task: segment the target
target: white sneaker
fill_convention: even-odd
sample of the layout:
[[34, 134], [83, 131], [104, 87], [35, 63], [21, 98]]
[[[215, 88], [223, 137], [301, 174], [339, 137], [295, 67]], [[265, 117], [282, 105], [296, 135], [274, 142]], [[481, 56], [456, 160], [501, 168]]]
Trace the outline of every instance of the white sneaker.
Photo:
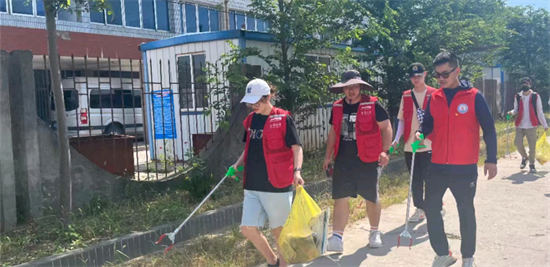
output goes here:
[[415, 213], [409, 218], [409, 222], [414, 223], [416, 223], [421, 221], [425, 219], [425, 212], [421, 209], [416, 209]]
[[378, 248], [382, 247], [381, 234], [381, 232], [377, 230], [372, 230], [370, 231], [369, 242], [369, 247], [374, 248]]
[[452, 265], [457, 262], [457, 258], [451, 255], [447, 255], [445, 256], [435, 256], [432, 266], [433, 267], [447, 267]]
[[462, 267], [475, 267], [474, 259], [473, 257], [471, 258], [463, 258], [463, 260]]
[[333, 236], [331, 236], [328, 240], [327, 251], [338, 252], [340, 253], [343, 252], [343, 241], [337, 237]]

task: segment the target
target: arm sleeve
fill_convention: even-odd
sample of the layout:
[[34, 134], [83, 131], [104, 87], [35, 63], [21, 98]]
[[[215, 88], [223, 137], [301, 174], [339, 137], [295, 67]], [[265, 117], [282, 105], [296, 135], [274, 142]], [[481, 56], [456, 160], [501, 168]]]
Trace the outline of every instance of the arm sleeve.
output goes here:
[[293, 119], [289, 114], [287, 117], [286, 115], [286, 131], [285, 140], [287, 147], [291, 147], [293, 145], [301, 145], [300, 139], [297, 130], [295, 123]]
[[377, 122], [381, 122], [389, 119], [389, 116], [387, 112], [379, 101], [376, 101], [375, 106], [375, 114]]
[[404, 120], [404, 116], [403, 113], [404, 113], [403, 109], [404, 103], [403, 103], [404, 101], [402, 96], [399, 109], [397, 118], [400, 120]]
[[547, 122], [543, 112], [542, 103], [541, 98], [539, 94], [537, 94], [537, 103], [536, 108], [537, 106], [537, 111], [536, 113], [538, 117], [539, 121], [542, 125], [544, 128], [548, 128]]
[[496, 130], [494, 125], [494, 121], [486, 101], [482, 93], [478, 92], [476, 96], [475, 102], [475, 106], [476, 116], [479, 122], [483, 132], [483, 138], [486, 145], [487, 155], [486, 163], [497, 163], [497, 139]]
[[404, 121], [400, 119], [399, 121], [397, 130], [396, 135], [394, 141], [395, 142], [399, 142], [400, 139], [404, 131]]
[[431, 95], [429, 99], [428, 97], [428, 101], [424, 115], [423, 122], [420, 126], [418, 130], [420, 132], [424, 135], [425, 139], [433, 130], [434, 121], [430, 111]]
[[333, 125], [333, 109], [331, 109], [330, 117], [329, 122], [330, 125]]
[[516, 95], [514, 95], [514, 99], [513, 104], [514, 102], [514, 107], [512, 111], [512, 115], [517, 115], [518, 113], [518, 105]]
[[248, 135], [247, 136], [247, 131], [245, 130], [243, 138], [243, 142], [246, 143]]

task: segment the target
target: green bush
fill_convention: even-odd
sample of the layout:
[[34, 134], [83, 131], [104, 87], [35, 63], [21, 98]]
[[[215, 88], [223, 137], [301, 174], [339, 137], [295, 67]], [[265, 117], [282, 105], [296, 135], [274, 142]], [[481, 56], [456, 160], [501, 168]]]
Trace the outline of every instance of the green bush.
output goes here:
[[191, 168], [182, 184], [182, 188], [188, 192], [192, 200], [197, 201], [201, 200], [210, 192], [215, 181], [212, 175], [208, 170], [206, 164], [204, 160], [197, 157], [191, 157], [188, 163], [190, 164]]

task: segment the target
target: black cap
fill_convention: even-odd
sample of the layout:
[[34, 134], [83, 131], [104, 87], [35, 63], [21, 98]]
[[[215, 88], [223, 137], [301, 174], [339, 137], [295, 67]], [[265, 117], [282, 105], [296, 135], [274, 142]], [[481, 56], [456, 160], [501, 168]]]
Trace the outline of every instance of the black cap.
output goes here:
[[409, 77], [418, 76], [424, 74], [425, 70], [425, 68], [423, 64], [416, 62], [418, 63], [414, 63], [409, 66], [408, 71]]
[[528, 83], [532, 84], [532, 82], [530, 78], [528, 77], [524, 77], [520, 79], [520, 84], [522, 84], [526, 82], [530, 82]]

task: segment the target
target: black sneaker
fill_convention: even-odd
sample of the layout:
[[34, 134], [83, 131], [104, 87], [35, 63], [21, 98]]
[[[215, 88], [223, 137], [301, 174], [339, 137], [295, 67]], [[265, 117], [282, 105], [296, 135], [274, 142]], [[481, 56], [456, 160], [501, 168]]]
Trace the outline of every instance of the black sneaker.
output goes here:
[[271, 264], [267, 264], [268, 267], [279, 267], [280, 263], [280, 261], [278, 257], [276, 264], [272, 265]]
[[520, 166], [520, 169], [524, 169], [526, 167], [527, 159], [522, 159]]
[[533, 164], [529, 166], [530, 168], [530, 173], [536, 173], [537, 171], [534, 164]]

